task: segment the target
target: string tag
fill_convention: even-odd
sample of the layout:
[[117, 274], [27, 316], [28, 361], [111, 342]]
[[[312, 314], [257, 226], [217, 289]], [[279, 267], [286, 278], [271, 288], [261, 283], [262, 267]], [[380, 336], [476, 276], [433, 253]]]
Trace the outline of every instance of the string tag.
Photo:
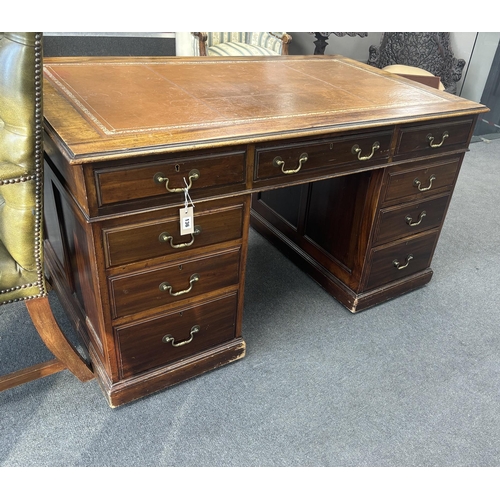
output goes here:
[[179, 210], [180, 220], [180, 235], [194, 234], [194, 204], [189, 194], [188, 185], [184, 177], [184, 182], [186, 186], [184, 189], [185, 198], [184, 203], [184, 207]]

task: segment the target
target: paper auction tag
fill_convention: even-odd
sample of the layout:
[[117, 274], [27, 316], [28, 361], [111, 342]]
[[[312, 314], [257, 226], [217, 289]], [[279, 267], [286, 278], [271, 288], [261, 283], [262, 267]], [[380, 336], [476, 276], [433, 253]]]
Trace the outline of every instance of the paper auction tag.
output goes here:
[[194, 221], [193, 206], [189, 207], [184, 207], [179, 210], [180, 218], [180, 235], [194, 234]]
[[188, 184], [185, 178], [184, 179], [185, 186], [184, 191], [184, 207], [179, 210], [180, 218], [180, 235], [194, 234], [194, 216], [193, 212], [194, 204], [189, 194], [189, 189]]

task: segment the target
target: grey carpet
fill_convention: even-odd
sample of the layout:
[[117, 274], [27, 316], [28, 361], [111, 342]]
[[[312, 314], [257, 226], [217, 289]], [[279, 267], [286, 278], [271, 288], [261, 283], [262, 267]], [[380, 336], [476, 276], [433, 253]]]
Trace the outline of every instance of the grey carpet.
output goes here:
[[[395, 466], [500, 466], [500, 258], [500, 140], [473, 143], [466, 157], [433, 262], [434, 277], [427, 287], [353, 316], [254, 231], [250, 236], [243, 331], [249, 351], [243, 360], [117, 409], [109, 409], [96, 381], [81, 384], [66, 371], [0, 394], [0, 459], [2, 466]], [[49, 358], [32, 329], [23, 304], [0, 308], [0, 370], [13, 366], [22, 357]], [[50, 297], [60, 318], [65, 321], [56, 298]]]

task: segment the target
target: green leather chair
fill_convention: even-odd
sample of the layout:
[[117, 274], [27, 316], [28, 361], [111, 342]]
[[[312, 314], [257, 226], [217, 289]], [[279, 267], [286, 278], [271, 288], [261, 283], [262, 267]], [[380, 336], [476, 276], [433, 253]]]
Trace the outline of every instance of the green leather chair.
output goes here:
[[288, 48], [291, 41], [291, 36], [285, 33], [265, 32], [193, 32], [193, 50], [195, 56], [269, 56], [288, 55]]
[[[53, 361], [38, 364], [0, 377], [0, 390], [8, 389], [67, 368], [82, 381], [90, 380], [94, 375], [84, 359], [67, 339], [56, 322], [49, 303], [44, 272], [43, 231], [43, 144], [42, 33], [17, 32], [13, 33], [0, 33], [0, 308], [7, 307], [14, 302], [24, 301], [34, 325], [45, 344], [55, 357]], [[0, 350], [6, 337], [0, 335]]]

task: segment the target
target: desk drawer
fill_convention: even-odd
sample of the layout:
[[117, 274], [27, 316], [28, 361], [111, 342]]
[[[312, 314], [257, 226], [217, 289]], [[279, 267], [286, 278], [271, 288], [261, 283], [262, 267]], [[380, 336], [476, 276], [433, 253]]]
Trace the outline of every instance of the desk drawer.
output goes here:
[[312, 171], [316, 169], [324, 169], [351, 163], [363, 165], [378, 164], [385, 164], [389, 157], [390, 142], [393, 130], [389, 130], [359, 135], [345, 136], [341, 138], [333, 138], [307, 142], [282, 144], [269, 147], [257, 147], [256, 152], [255, 180], [298, 174], [305, 171]]
[[365, 289], [368, 290], [408, 276], [428, 268], [430, 264], [439, 232], [436, 230], [429, 233], [409, 239], [405, 241], [373, 249], [370, 258], [370, 274]]
[[438, 193], [451, 191], [456, 180], [458, 173], [460, 162], [460, 157], [452, 157], [451, 159], [445, 160], [431, 164], [427, 163], [421, 164], [410, 170], [399, 167], [390, 168], [388, 175], [388, 184], [385, 196], [384, 203], [393, 203], [420, 199], [424, 197]]
[[473, 122], [472, 118], [467, 120], [443, 121], [434, 122], [430, 121], [418, 126], [401, 127], [396, 149], [395, 155], [416, 154], [433, 154], [437, 152], [448, 151], [456, 149], [466, 149], [470, 139]]
[[[197, 156], [179, 157], [159, 162], [139, 164], [123, 168], [117, 168], [113, 167], [96, 169], [95, 174], [97, 197], [99, 207], [124, 202], [160, 196], [165, 203], [180, 203], [185, 199], [182, 190], [186, 186], [184, 179], [188, 185], [191, 184], [189, 191], [193, 199], [204, 190], [210, 188], [219, 188], [241, 184], [243, 190], [245, 181], [245, 155], [243, 151], [223, 154], [215, 154], [207, 156]], [[168, 192], [167, 187], [171, 190], [181, 190], [181, 192]]]
[[235, 331], [237, 304], [237, 293], [210, 302], [176, 311], [166, 315], [141, 322], [115, 328], [120, 360], [121, 377], [126, 378], [186, 358], [233, 339], [235, 335]]
[[205, 293], [215, 291], [221, 288], [238, 284], [239, 280], [240, 254], [240, 247], [225, 252], [166, 266], [149, 271], [129, 275], [110, 278], [110, 288], [115, 318], [176, 303], [180, 300], [195, 297]]
[[426, 200], [416, 203], [401, 205], [380, 210], [379, 216], [378, 229], [372, 245], [379, 245], [428, 230], [440, 226], [444, 219], [445, 212], [449, 201], [450, 195], [447, 195]]
[[231, 207], [221, 210], [206, 212], [196, 212], [194, 217], [197, 234], [181, 236], [179, 217], [173, 217], [155, 221], [150, 223], [134, 224], [103, 230], [103, 236], [107, 267], [115, 266], [162, 256], [179, 254], [187, 250], [241, 238], [242, 234], [243, 210], [243, 205]]

